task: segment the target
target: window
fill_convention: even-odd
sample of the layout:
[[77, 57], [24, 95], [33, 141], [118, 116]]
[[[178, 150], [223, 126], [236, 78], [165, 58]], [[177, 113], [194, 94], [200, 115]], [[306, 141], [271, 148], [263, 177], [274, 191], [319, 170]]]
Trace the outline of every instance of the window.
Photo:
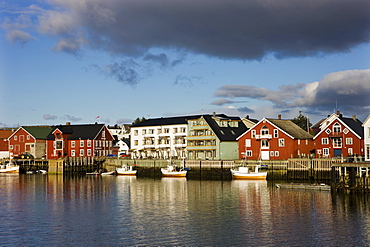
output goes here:
[[279, 144], [278, 142], [279, 147], [284, 147], [285, 145], [285, 141], [282, 137], [280, 140], [279, 138]]
[[105, 138], [105, 134], [106, 136], [104, 129], [102, 132], [102, 138]]
[[84, 141], [82, 140], [80, 140], [80, 147], [84, 147]]
[[325, 133], [326, 132], [328, 134], [332, 133], [331, 132], [331, 130], [330, 129], [326, 129]]
[[142, 131], [143, 136], [144, 135], [146, 134], [146, 130], [144, 128]]
[[323, 148], [323, 156], [329, 156], [329, 148]]
[[256, 138], [256, 130], [252, 130], [251, 135], [252, 138]]
[[274, 138], [278, 138], [278, 129], [274, 129]]
[[27, 135], [27, 140], [30, 140], [30, 135]]
[[245, 142], [245, 146], [247, 147], [251, 147], [251, 140], [250, 139], [246, 139]]
[[138, 140], [134, 140], [134, 145], [137, 146], [138, 144]]
[[91, 149], [88, 149], [87, 152], [87, 156], [91, 156]]
[[352, 148], [348, 148], [348, 155], [353, 155], [353, 149]]
[[269, 133], [268, 127], [264, 126], [263, 126], [261, 130], [261, 135], [268, 135]]
[[353, 143], [353, 139], [351, 138], [346, 138], [346, 144], [348, 145], [352, 145]]
[[80, 156], [84, 156], [84, 149], [80, 149]]
[[261, 148], [269, 148], [269, 144], [268, 140], [261, 140]]
[[275, 151], [275, 157], [279, 157], [279, 151]]
[[342, 146], [342, 139], [340, 138], [334, 138], [333, 141], [333, 147], [336, 148], [341, 148]]
[[17, 140], [18, 139], [17, 136], [14, 136], [14, 140]]
[[329, 139], [327, 138], [322, 138], [321, 141], [323, 145], [328, 145], [329, 143]]
[[169, 128], [165, 128], [164, 131], [164, 133], [170, 133], [170, 129]]
[[148, 132], [149, 130], [149, 134], [154, 134], [154, 129], [149, 129]]
[[91, 147], [91, 140], [87, 140], [87, 147]]
[[63, 142], [61, 141], [55, 141], [55, 149], [61, 150], [63, 147]]
[[339, 123], [335, 123], [333, 127], [333, 131], [334, 133], [338, 133], [341, 132], [341, 125]]
[[61, 137], [60, 133], [57, 133], [56, 135], [56, 139], [61, 139]]
[[302, 140], [298, 139], [298, 145], [300, 145], [300, 141]]
[[320, 154], [321, 154], [321, 150], [317, 150], [317, 153]]
[[137, 136], [138, 134], [138, 130], [134, 130], [134, 136]]
[[75, 141], [72, 141], [71, 143], [71, 147], [74, 148], [75, 146]]
[[71, 150], [71, 156], [74, 157], [75, 157], [75, 150]]
[[247, 150], [246, 152], [246, 156], [249, 157], [253, 156], [252, 155], [252, 151], [251, 150]]
[[273, 157], [274, 155], [274, 151], [270, 151], [270, 156]]

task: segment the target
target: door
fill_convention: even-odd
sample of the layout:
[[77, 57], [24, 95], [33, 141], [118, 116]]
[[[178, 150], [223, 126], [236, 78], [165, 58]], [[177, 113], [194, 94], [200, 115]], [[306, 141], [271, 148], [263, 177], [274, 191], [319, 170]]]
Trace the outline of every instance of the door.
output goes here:
[[261, 151], [261, 159], [264, 160], [269, 160], [269, 151]]
[[336, 157], [337, 156], [341, 156], [342, 154], [342, 149], [334, 149], [334, 156]]

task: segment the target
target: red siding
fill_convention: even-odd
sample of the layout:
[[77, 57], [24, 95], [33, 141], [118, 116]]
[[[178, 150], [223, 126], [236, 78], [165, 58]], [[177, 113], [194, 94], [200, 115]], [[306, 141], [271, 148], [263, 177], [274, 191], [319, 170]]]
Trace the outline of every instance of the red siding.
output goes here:
[[[11, 157], [14, 157], [26, 152], [30, 152], [30, 150], [28, 150], [29, 145], [33, 145], [37, 144], [35, 138], [28, 133], [22, 128], [20, 128], [10, 137], [9, 142], [9, 150]], [[40, 142], [44, 142], [46, 141], [42, 141]]]
[[[280, 129], [275, 127], [267, 121], [265, 123], [261, 122], [255, 126], [239, 139], [239, 157], [243, 158], [243, 153], [248, 153], [248, 150], [252, 152], [252, 156], [248, 156], [245, 158], [254, 160], [262, 158], [262, 152], [268, 152], [268, 159], [273, 160], [285, 160], [285, 159], [298, 157], [300, 155], [309, 156], [311, 152], [314, 148], [314, 144], [313, 140], [301, 140], [293, 139]], [[261, 143], [264, 138], [258, 138], [264, 125], [265, 126], [268, 127], [263, 130], [268, 130], [268, 135], [270, 135], [270, 138], [268, 138], [268, 147], [266, 148], [261, 147]], [[248, 138], [250, 141], [250, 147], [246, 147], [246, 141]], [[281, 139], [283, 140], [285, 146], [278, 146]], [[253, 139], [252, 134], [254, 130], [256, 135]], [[276, 134], [275, 129], [277, 132]]]
[[[324, 131], [323, 131], [315, 137], [316, 149], [316, 157], [329, 157], [330, 158], [337, 156], [339, 153], [345, 157], [347, 157], [351, 155], [350, 151], [352, 150], [352, 154], [364, 156], [364, 146], [363, 140], [357, 137], [353, 132], [348, 129], [348, 132], [343, 130], [347, 127], [339, 121], [335, 119], [330, 125], [326, 127]], [[337, 122], [342, 130], [338, 133], [333, 133], [333, 127]], [[335, 147], [335, 139], [337, 138], [341, 139], [342, 147]], [[325, 156], [324, 149], [328, 150], [328, 154], [329, 155]], [[352, 138], [352, 144], [346, 141]], [[327, 139], [327, 144], [323, 143], [323, 139]], [[329, 128], [330, 133], [325, 132]]]

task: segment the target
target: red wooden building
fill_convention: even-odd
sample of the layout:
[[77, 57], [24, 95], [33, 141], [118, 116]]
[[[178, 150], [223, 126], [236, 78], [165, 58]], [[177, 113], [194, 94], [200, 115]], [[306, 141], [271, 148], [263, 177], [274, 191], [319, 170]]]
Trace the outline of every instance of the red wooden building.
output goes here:
[[17, 129], [8, 139], [9, 143], [9, 147], [10, 157], [17, 157], [27, 153], [31, 155], [35, 158], [44, 158], [46, 150], [46, 138], [52, 129], [52, 127], [46, 126], [22, 126]]
[[14, 131], [10, 129], [5, 129], [7, 130], [0, 130], [0, 158], [9, 158], [9, 145], [8, 138], [12, 135]]
[[47, 137], [47, 159], [56, 159], [66, 157], [80, 157], [103, 156], [111, 155], [113, 151], [112, 142], [114, 139], [107, 127], [103, 124], [71, 125], [67, 123], [66, 125], [60, 125], [55, 127]]
[[239, 158], [243, 159], [243, 158], [255, 160], [259, 159], [270, 160], [282, 160], [299, 157], [309, 157], [314, 151], [314, 147], [313, 136], [306, 132], [301, 128], [289, 120], [282, 120], [279, 115], [279, 119], [268, 119], [264, 118], [238, 138], [239, 150]]
[[357, 116], [352, 116], [352, 118], [344, 118], [340, 112], [336, 112], [338, 113], [330, 115], [327, 119], [319, 121], [320, 124], [316, 124], [318, 129], [314, 131], [317, 133], [314, 138], [315, 142], [316, 154], [317, 157], [327, 157], [329, 158], [342, 156], [347, 157], [354, 155], [364, 155], [364, 131], [362, 126], [362, 122], [355, 117]]

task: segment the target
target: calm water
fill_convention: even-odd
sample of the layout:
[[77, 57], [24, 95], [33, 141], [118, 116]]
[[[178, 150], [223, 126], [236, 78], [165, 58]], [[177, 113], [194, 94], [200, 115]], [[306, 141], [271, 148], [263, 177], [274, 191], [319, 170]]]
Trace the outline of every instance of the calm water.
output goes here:
[[0, 246], [92, 246], [147, 245], [238, 246], [357, 246], [370, 245], [370, 206], [367, 196], [350, 196], [336, 195], [326, 192], [276, 189], [268, 182], [238, 181], [197, 181], [178, 178], [149, 179], [111, 176], [105, 177], [86, 176], [78, 177], [66, 177], [55, 175], [38, 175], [0, 175]]

